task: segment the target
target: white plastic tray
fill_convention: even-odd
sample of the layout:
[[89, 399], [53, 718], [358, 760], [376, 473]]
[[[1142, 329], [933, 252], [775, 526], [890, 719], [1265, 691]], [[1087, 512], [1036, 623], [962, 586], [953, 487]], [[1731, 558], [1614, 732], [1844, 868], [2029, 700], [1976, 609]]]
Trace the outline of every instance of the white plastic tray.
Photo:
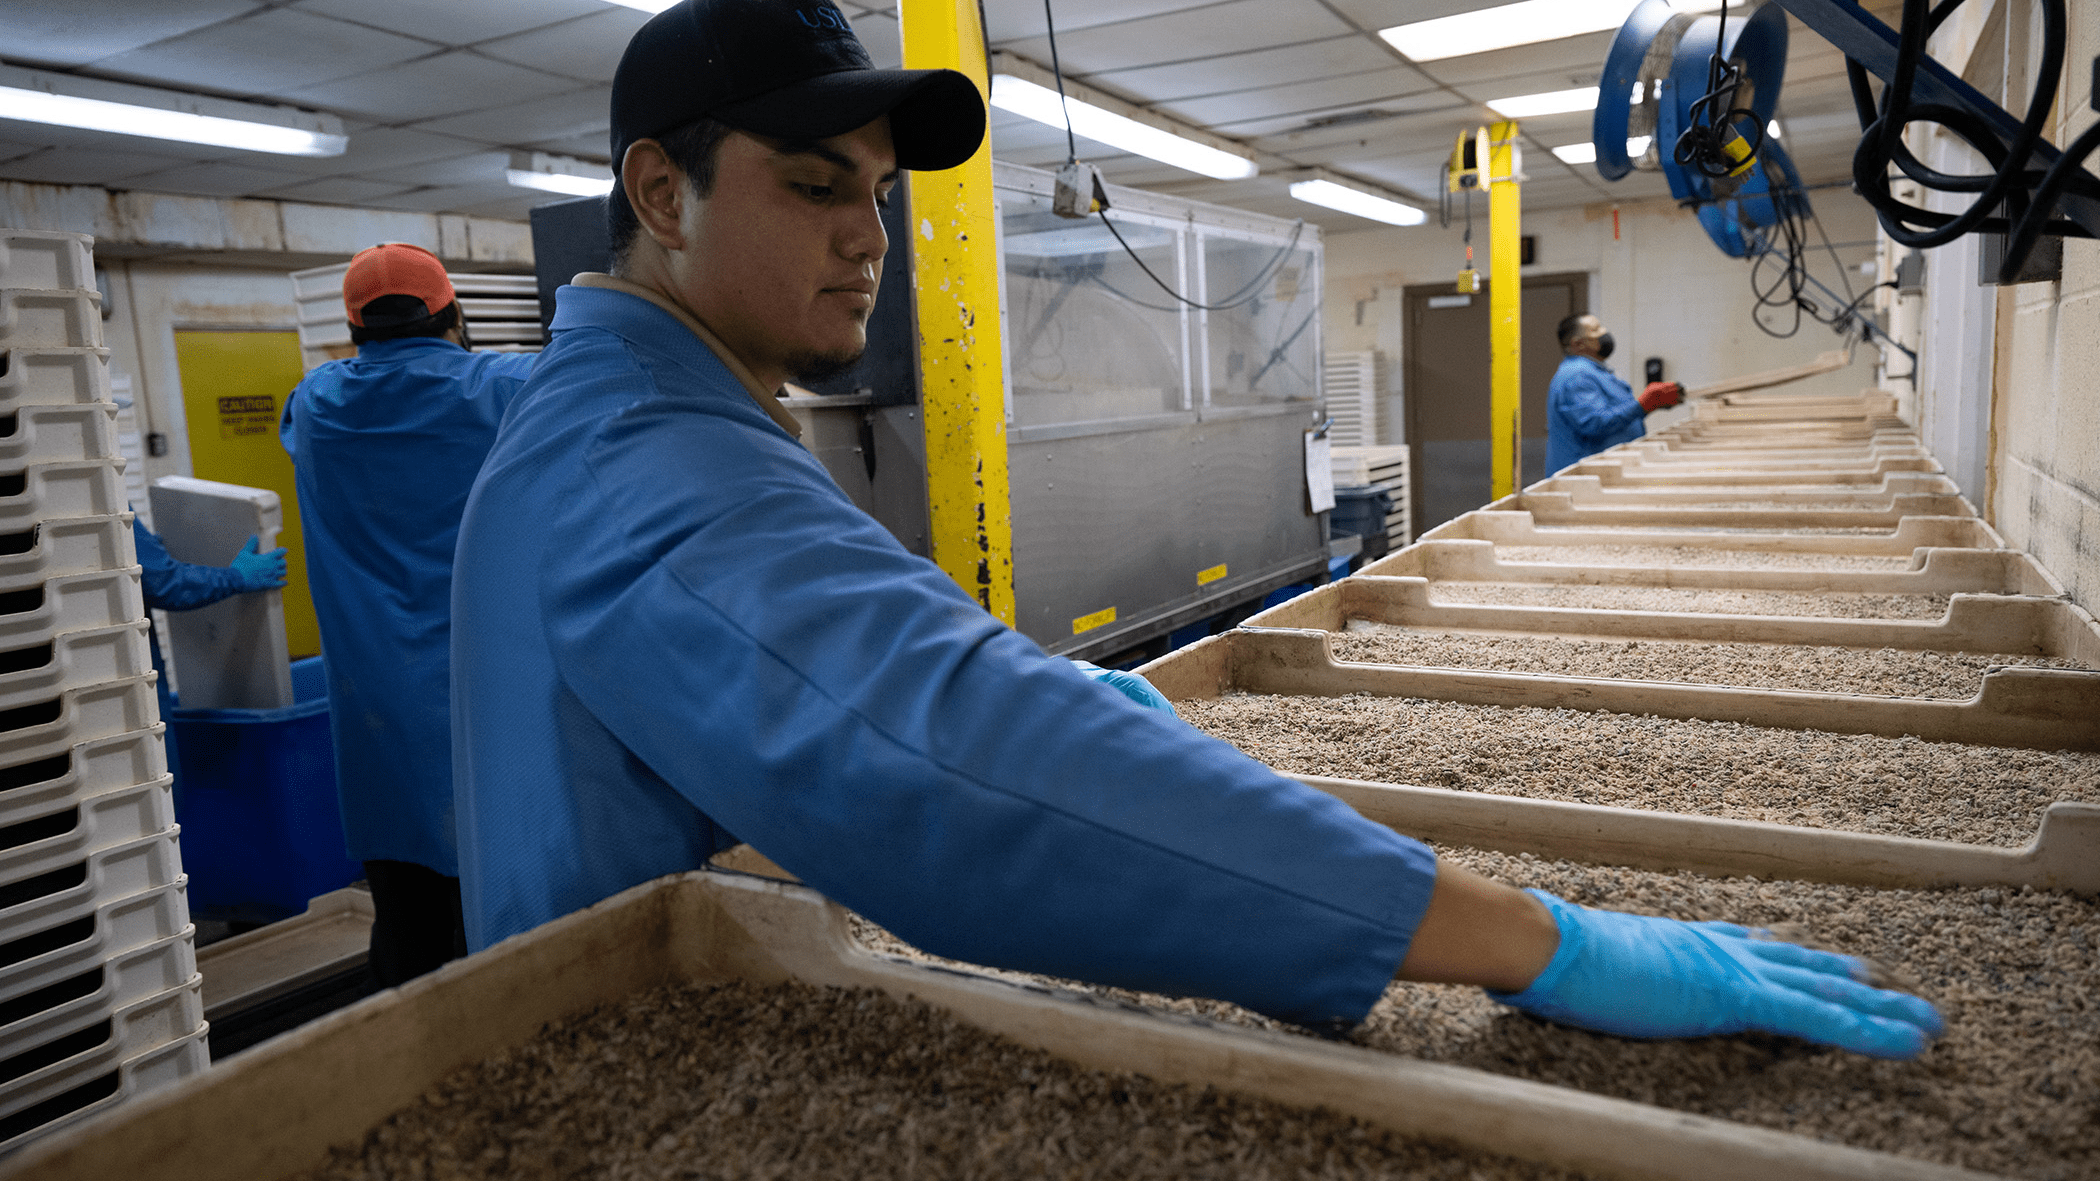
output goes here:
[[109, 1034], [101, 1043], [0, 1086], [0, 1119], [54, 1098], [119, 1068], [124, 1062], [205, 1031], [200, 977], [193, 973], [186, 981], [121, 1007], [85, 1004], [62, 1021], [43, 1014], [19, 1025], [45, 1024], [49, 1034], [16, 1033], [13, 1026], [0, 1031], [0, 1041], [27, 1049], [109, 1020]]
[[166, 1045], [143, 1052], [119, 1064], [114, 1088], [80, 1088], [82, 1106], [64, 1112], [0, 1142], [0, 1157], [36, 1138], [80, 1122], [92, 1116], [204, 1072], [211, 1066], [208, 1048], [208, 1026]]
[[45, 642], [67, 633], [139, 623], [146, 619], [140, 567], [134, 566], [124, 569], [58, 576], [43, 582], [43, 604], [28, 610], [0, 616], [0, 651]]
[[10, 825], [81, 799], [115, 789], [153, 782], [168, 773], [164, 748], [164, 723], [136, 731], [84, 743], [37, 762], [0, 769], [0, 784], [17, 783], [21, 786], [0, 788], [0, 826]]
[[[194, 928], [186, 926], [177, 933], [141, 947], [114, 954], [97, 967], [91, 968], [94, 990], [0, 1026], [0, 1044], [9, 1056], [85, 1029], [121, 1010], [177, 990], [194, 979], [201, 979], [195, 965]], [[0, 1104], [13, 1097], [14, 1082], [0, 1082]]]
[[[153, 727], [159, 721], [154, 676], [150, 675], [67, 690], [57, 696], [51, 710], [9, 718], [0, 713], [0, 724], [12, 723], [18, 728], [0, 731], [0, 767], [10, 767], [66, 753], [81, 744]], [[55, 715], [42, 721], [45, 712]]]
[[92, 254], [93, 236], [73, 232], [18, 229], [0, 230], [0, 288], [90, 289], [95, 287]]
[[35, 931], [90, 915], [109, 900], [125, 898], [183, 882], [179, 849], [179, 827], [173, 826], [160, 833], [86, 854], [78, 880], [53, 892], [0, 910], [0, 930]]
[[15, 427], [13, 435], [0, 438], [0, 468], [11, 469], [31, 463], [82, 460], [120, 460], [115, 419], [117, 408], [113, 401], [56, 406], [25, 406], [15, 411]]
[[[88, 918], [92, 932], [82, 938], [0, 968], [0, 1001], [9, 1000], [70, 978], [122, 954], [166, 940], [191, 929], [184, 881], [102, 903]], [[54, 931], [50, 925], [31, 935]]]
[[164, 775], [155, 781], [111, 790], [74, 801], [64, 801], [42, 813], [42, 817], [26, 817], [16, 825], [43, 818], [53, 827], [73, 816], [72, 826], [53, 834], [0, 852], [0, 884], [10, 884], [79, 863], [89, 853], [171, 831], [176, 824], [172, 795], [173, 775]]
[[61, 519], [30, 526], [15, 534], [11, 544], [21, 545], [23, 532], [29, 535], [28, 549], [0, 555], [0, 591], [16, 590], [64, 575], [120, 570], [137, 565], [131, 512], [110, 515]]
[[51, 656], [43, 666], [0, 675], [0, 711], [45, 700], [64, 690], [151, 674], [152, 669], [147, 639], [148, 624], [143, 618], [106, 627], [61, 632], [49, 639]]
[[111, 402], [108, 349], [101, 348], [34, 348], [0, 345], [0, 353], [7, 357], [6, 373], [0, 373], [0, 411], [30, 405], [62, 405]]
[[99, 293], [92, 289], [22, 289], [0, 288], [0, 348], [102, 347]]
[[114, 460], [34, 464], [26, 467], [24, 490], [18, 495], [0, 498], [0, 533], [15, 532], [45, 521], [66, 518], [112, 515], [129, 511], [121, 474], [121, 461]]

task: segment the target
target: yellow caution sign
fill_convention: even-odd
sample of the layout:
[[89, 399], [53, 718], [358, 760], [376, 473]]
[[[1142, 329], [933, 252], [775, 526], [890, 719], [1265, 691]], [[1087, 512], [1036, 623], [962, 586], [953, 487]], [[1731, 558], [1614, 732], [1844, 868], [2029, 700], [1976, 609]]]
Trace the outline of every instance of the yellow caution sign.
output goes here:
[[1205, 585], [1225, 579], [1228, 574], [1228, 568], [1226, 564], [1220, 564], [1201, 571], [1196, 575], [1199, 586]]

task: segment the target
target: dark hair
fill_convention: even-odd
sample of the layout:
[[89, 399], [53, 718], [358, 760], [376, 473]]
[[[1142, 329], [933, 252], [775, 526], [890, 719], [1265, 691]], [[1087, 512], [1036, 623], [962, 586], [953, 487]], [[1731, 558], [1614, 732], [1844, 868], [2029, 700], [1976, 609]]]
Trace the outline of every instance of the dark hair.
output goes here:
[[422, 301], [411, 295], [385, 295], [369, 300], [360, 311], [367, 322], [365, 326], [350, 325], [352, 343], [360, 345], [373, 341], [420, 337], [441, 337], [458, 324], [461, 312], [457, 299], [435, 313], [427, 313]]
[[[696, 120], [655, 137], [671, 163], [684, 172], [697, 194], [703, 197], [710, 195], [715, 181], [718, 150], [733, 128], [725, 123], [704, 116]], [[609, 265], [614, 273], [621, 272], [640, 225], [622, 185], [617, 183], [605, 200], [610, 260]], [[615, 160], [611, 165], [617, 178], [621, 167], [621, 161]]]
[[1588, 317], [1589, 313], [1581, 312], [1566, 316], [1559, 322], [1556, 330], [1559, 344], [1564, 350], [1575, 340], [1582, 330], [1582, 321]]

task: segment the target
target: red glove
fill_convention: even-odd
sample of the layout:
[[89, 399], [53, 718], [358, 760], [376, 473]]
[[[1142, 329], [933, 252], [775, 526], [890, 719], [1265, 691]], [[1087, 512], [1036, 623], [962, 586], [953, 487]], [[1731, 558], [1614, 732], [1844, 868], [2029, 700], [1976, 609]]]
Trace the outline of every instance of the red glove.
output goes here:
[[1683, 397], [1683, 389], [1680, 384], [1673, 382], [1650, 382], [1637, 399], [1644, 411], [1649, 412], [1679, 404]]

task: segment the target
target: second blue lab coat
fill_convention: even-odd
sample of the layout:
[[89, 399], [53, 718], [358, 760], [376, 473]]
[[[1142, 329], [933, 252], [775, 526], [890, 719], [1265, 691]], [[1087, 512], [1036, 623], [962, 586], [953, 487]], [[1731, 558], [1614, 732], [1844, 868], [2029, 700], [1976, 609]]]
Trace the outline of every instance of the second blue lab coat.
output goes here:
[[1579, 354], [1565, 357], [1549, 386], [1547, 410], [1548, 436], [1545, 470], [1550, 476], [1590, 455], [1643, 436], [1645, 412], [1628, 385], [1600, 362]]
[[472, 353], [442, 338], [410, 338], [365, 343], [355, 358], [322, 365], [307, 376], [287, 403], [282, 438], [294, 461], [306, 560], [325, 653], [338, 788], [349, 855], [353, 860], [402, 860], [456, 877], [449, 711], [450, 601], [454, 544], [465, 500], [507, 407], [537, 359], [533, 355]]

